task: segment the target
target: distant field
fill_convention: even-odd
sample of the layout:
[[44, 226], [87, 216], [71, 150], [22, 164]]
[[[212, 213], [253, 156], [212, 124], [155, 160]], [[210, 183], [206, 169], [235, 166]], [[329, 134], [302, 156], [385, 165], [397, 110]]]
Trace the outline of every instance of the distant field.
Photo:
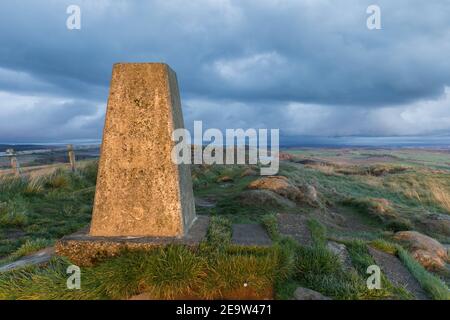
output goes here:
[[450, 170], [450, 149], [412, 149], [408, 148], [396, 149], [385, 149], [353, 148], [325, 149], [318, 149], [314, 148], [306, 149], [289, 148], [284, 150], [295, 155], [307, 157], [314, 157], [320, 159], [324, 159], [338, 163], [359, 165], [364, 164], [389, 163], [404, 165], [419, 166], [440, 169], [445, 169]]
[[[45, 165], [52, 165], [60, 163], [69, 163], [67, 152], [64, 146], [56, 148], [53, 146], [21, 146], [13, 146], [15, 151], [18, 153], [17, 157], [21, 167], [33, 167]], [[99, 155], [99, 147], [79, 147], [75, 149], [76, 158], [79, 160], [96, 159]], [[3, 155], [4, 156], [0, 156], [0, 169], [10, 169], [10, 161], [8, 157]], [[5, 150], [6, 146], [7, 145], [3, 145]]]

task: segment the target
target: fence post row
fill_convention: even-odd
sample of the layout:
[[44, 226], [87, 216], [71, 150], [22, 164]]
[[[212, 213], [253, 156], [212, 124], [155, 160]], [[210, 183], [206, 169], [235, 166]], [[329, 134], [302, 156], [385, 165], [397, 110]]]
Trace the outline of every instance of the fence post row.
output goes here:
[[68, 155], [70, 163], [70, 165], [72, 172], [75, 172], [76, 168], [75, 152], [74, 151], [73, 146], [74, 145], [71, 144], [67, 145]]
[[16, 177], [20, 177], [20, 165], [17, 159], [16, 153], [14, 149], [7, 149], [6, 152], [7, 155], [10, 159], [11, 165], [13, 172]]

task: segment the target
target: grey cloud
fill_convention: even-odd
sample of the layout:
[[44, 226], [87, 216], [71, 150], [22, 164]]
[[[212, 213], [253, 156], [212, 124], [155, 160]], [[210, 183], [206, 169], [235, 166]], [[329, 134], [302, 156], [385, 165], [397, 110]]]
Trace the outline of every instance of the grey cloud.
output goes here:
[[[115, 0], [81, 1], [67, 0], [27, 1], [1, 3], [0, 28], [7, 31], [0, 34], [0, 91], [27, 96], [52, 96], [61, 100], [80, 101], [80, 107], [74, 106], [69, 113], [59, 112], [70, 108], [62, 104], [45, 109], [42, 103], [41, 126], [59, 118], [68, 123], [73, 120], [73, 136], [98, 135], [102, 119], [85, 117], [88, 112], [81, 105], [88, 105], [98, 111], [106, 102], [112, 65], [116, 62], [143, 61], [165, 61], [177, 71], [187, 119], [205, 120], [219, 127], [225, 125], [280, 127], [289, 135], [302, 133], [336, 135], [350, 134], [375, 135], [429, 134], [431, 130], [401, 118], [401, 112], [411, 112], [419, 101], [439, 101], [450, 83], [450, 65], [447, 60], [450, 50], [450, 2], [435, 0], [378, 0], [382, 13], [382, 30], [370, 31], [366, 28], [366, 7], [374, 2], [370, 0], [317, 0], [287, 1], [265, 0], [232, 1], [222, 0], [187, 1], [181, 0], [127, 1]], [[69, 32], [66, 27], [66, 7], [71, 4], [79, 4], [82, 10], [82, 30]], [[301, 122], [295, 115], [295, 108], [300, 109], [309, 120]], [[449, 132], [450, 126], [441, 121], [435, 130]], [[0, 101], [0, 117], [5, 113], [7, 101]], [[427, 116], [440, 117], [436, 106]], [[226, 102], [228, 109], [213, 107]], [[18, 137], [26, 138], [26, 132], [17, 132]], [[84, 120], [89, 130], [80, 125]], [[398, 116], [396, 123], [389, 120]]]

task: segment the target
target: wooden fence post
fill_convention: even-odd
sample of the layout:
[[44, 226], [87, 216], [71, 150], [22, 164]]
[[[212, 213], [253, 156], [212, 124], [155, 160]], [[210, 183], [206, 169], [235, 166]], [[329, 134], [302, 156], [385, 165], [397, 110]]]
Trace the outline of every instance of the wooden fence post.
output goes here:
[[74, 151], [73, 146], [74, 145], [71, 144], [67, 145], [68, 155], [70, 163], [70, 165], [72, 172], [75, 172], [76, 168], [75, 152]]
[[15, 153], [14, 149], [7, 149], [6, 152], [10, 159], [11, 165], [13, 172], [16, 177], [20, 177], [20, 165], [18, 161], [16, 155], [16, 151]]

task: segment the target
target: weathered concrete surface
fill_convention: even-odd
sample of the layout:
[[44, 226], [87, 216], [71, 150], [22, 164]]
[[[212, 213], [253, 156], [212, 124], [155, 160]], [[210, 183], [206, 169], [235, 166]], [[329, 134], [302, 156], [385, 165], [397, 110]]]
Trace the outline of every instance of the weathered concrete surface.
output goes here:
[[88, 228], [74, 234], [64, 237], [58, 241], [55, 247], [57, 255], [66, 257], [72, 262], [80, 266], [89, 266], [104, 258], [116, 256], [123, 250], [150, 250], [159, 247], [171, 244], [179, 244], [194, 247], [198, 246], [205, 237], [209, 226], [209, 216], [198, 216], [189, 231], [182, 237], [135, 237], [131, 236], [103, 237], [92, 236], [88, 234]]
[[176, 75], [166, 64], [154, 63], [131, 64], [118, 64], [114, 65], [103, 137], [95, 199], [90, 235], [110, 237], [126, 236], [169, 237], [183, 237], [195, 219], [195, 210], [190, 169], [189, 165], [177, 165], [172, 162], [171, 153], [174, 143], [171, 136], [174, 129], [184, 127]]
[[272, 242], [269, 236], [266, 231], [261, 225], [255, 224], [234, 224], [232, 227], [232, 244], [240, 246], [259, 246], [264, 247], [271, 246]]
[[38, 251], [30, 255], [21, 258], [16, 261], [7, 264], [0, 267], [0, 272], [4, 272], [33, 265], [39, 265], [47, 263], [54, 255], [55, 251], [53, 247], [49, 247]]

